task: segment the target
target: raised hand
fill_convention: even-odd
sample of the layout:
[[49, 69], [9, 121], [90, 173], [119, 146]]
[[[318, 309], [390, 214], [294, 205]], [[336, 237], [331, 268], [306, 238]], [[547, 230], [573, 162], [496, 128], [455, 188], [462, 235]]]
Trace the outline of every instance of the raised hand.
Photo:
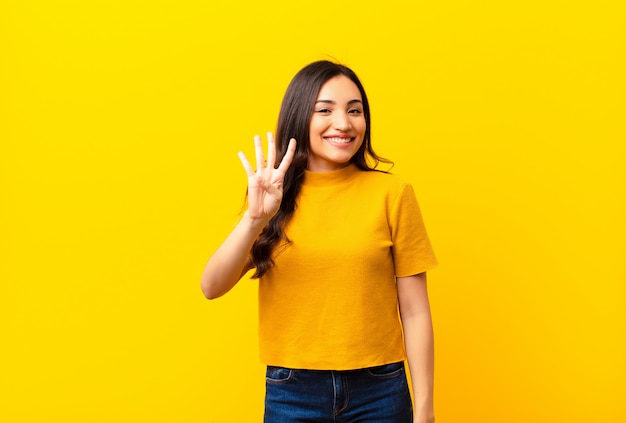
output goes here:
[[275, 142], [272, 133], [268, 133], [268, 146], [267, 161], [265, 161], [262, 146], [262, 141], [260, 136], [255, 136], [254, 141], [257, 170], [255, 172], [243, 152], [239, 152], [238, 154], [248, 177], [248, 217], [255, 220], [259, 219], [267, 221], [278, 211], [283, 195], [283, 183], [286, 171], [291, 164], [296, 148], [296, 140], [292, 138], [289, 142], [288, 149], [279, 166], [275, 168], [276, 153]]

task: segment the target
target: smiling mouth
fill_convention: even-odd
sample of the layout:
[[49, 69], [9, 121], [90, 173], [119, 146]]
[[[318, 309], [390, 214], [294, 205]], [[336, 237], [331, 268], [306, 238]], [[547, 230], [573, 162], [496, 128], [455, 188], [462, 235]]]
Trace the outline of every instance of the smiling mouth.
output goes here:
[[323, 137], [324, 139], [330, 143], [335, 144], [347, 144], [353, 141], [354, 141], [355, 138], [351, 137]]

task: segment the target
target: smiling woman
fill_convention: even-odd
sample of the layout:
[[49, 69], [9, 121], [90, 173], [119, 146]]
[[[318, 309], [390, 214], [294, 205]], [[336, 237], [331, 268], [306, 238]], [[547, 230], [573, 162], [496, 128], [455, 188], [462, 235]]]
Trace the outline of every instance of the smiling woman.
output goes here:
[[[369, 103], [361, 82], [351, 69], [325, 60], [308, 65], [294, 77], [286, 92], [280, 112], [276, 142], [270, 133], [266, 161], [260, 136], [255, 137], [256, 171], [243, 154], [239, 155], [248, 177], [248, 208], [237, 226], [208, 261], [202, 276], [201, 287], [207, 298], [216, 298], [228, 292], [248, 270], [255, 269], [254, 277], [259, 279], [259, 332], [261, 360], [267, 364], [265, 411], [265, 422], [333, 421], [338, 415], [346, 422], [433, 422], [433, 335], [425, 272], [437, 265], [411, 185], [395, 175], [375, 170], [381, 159], [371, 147]], [[403, 361], [408, 360], [415, 397], [413, 407]]]

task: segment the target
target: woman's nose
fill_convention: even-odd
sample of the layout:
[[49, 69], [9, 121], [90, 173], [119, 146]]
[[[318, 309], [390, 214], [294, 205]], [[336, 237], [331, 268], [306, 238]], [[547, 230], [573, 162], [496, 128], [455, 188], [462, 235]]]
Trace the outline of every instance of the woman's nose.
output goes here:
[[340, 130], [344, 131], [349, 130], [351, 126], [349, 118], [347, 114], [348, 113], [337, 112], [334, 116], [333, 122], [334, 128]]

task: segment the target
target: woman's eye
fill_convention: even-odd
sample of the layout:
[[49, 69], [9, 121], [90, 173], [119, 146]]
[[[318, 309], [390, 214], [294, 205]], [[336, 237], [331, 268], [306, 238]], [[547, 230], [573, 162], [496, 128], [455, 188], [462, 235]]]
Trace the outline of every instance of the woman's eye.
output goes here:
[[318, 109], [317, 112], [320, 113], [330, 113], [330, 110], [328, 109]]
[[355, 114], [359, 114], [363, 112], [359, 109], [351, 109], [347, 112], [350, 113]]

